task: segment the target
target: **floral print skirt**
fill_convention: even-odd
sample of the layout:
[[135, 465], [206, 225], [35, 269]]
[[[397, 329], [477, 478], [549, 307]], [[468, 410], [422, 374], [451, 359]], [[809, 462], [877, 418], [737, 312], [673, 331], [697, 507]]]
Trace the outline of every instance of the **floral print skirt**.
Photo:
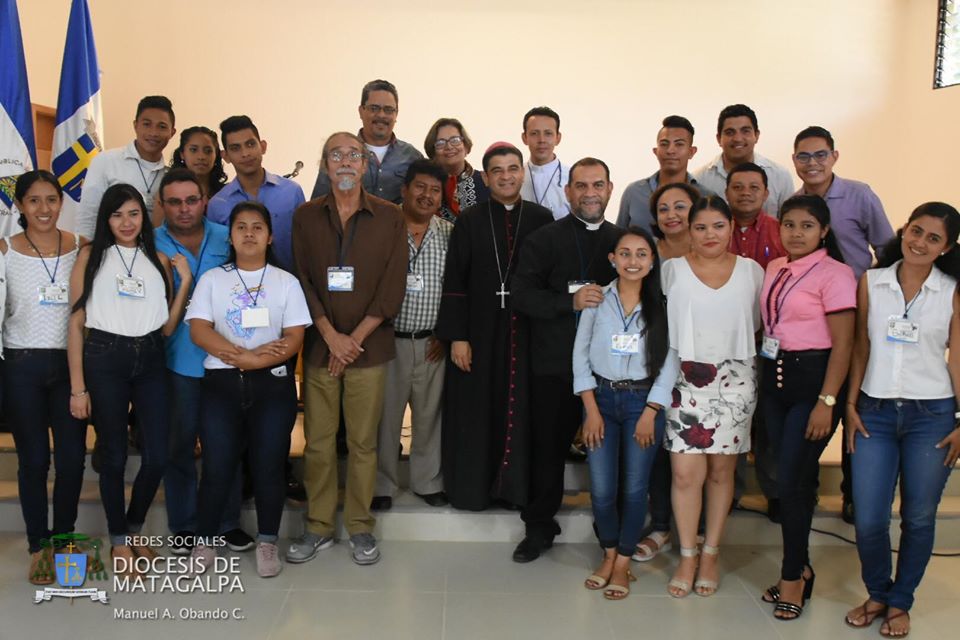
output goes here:
[[757, 372], [755, 360], [726, 360], [717, 364], [681, 361], [680, 374], [673, 392], [672, 402], [666, 413], [665, 449], [675, 453], [738, 454], [750, 451], [750, 433], [752, 417], [757, 404]]

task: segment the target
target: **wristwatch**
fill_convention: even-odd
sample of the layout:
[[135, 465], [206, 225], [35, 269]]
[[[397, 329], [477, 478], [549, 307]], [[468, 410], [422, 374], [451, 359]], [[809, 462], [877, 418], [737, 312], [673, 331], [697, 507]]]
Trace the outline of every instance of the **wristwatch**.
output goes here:
[[827, 394], [828, 395], [818, 395], [818, 399], [824, 403], [827, 407], [832, 407], [836, 404], [836, 400], [835, 396]]

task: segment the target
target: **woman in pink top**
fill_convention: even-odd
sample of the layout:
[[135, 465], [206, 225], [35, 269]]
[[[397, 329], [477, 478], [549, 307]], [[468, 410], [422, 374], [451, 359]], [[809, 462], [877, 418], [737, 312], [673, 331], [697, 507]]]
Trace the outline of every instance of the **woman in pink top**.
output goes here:
[[838, 423], [843, 402], [838, 402], [849, 367], [853, 338], [856, 301], [856, 281], [851, 268], [845, 265], [830, 226], [830, 210], [820, 196], [794, 196], [781, 207], [780, 236], [788, 255], [774, 260], [767, 267], [760, 300], [764, 334], [761, 352], [763, 369], [761, 402], [767, 429], [778, 464], [778, 484], [782, 508], [781, 525], [784, 546], [780, 580], [762, 596], [765, 602], [776, 603], [774, 617], [782, 621], [800, 617], [805, 600], [811, 596], [815, 576], [808, 557], [808, 540], [818, 484], [819, 458]]

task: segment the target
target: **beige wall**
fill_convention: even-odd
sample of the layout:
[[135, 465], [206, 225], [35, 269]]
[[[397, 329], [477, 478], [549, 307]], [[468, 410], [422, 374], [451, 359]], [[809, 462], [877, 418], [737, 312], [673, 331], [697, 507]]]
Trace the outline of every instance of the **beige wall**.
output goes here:
[[[162, 92], [173, 99], [180, 127], [203, 123], [214, 128], [226, 114], [249, 113], [269, 143], [267, 166], [276, 173], [289, 172], [297, 159], [307, 164], [299, 180], [309, 195], [324, 135], [335, 130], [359, 127], [356, 106], [363, 81], [382, 76], [398, 84], [401, 100], [397, 135], [418, 145], [434, 118], [450, 115], [462, 118], [477, 145], [470, 157], [477, 165], [484, 146], [501, 138], [520, 143], [520, 118], [528, 107], [546, 103], [561, 113], [564, 138], [558, 150], [567, 163], [589, 153], [609, 161], [617, 199], [625, 184], [657, 169], [650, 150], [660, 119], [671, 112], [686, 115], [695, 123], [700, 151], [691, 166], [698, 167], [718, 152], [714, 136], [718, 109], [732, 102], [750, 103], [760, 115], [760, 153], [788, 165], [793, 135], [807, 124], [823, 124], [835, 134], [841, 154], [837, 173], [869, 182], [881, 196], [894, 223], [900, 223], [917, 203], [936, 198], [960, 204], [958, 169], [960, 88], [931, 90], [936, 0], [699, 0], [489, 1], [481, 3], [451, 3], [443, 0], [369, 1], [347, 6], [308, 0], [206, 2], [202, 0], [166, 0], [161, 3], [89, 0], [101, 64], [107, 145], [116, 146], [129, 141], [135, 104], [142, 95]], [[55, 106], [69, 2], [65, 0], [20, 0], [19, 6], [33, 101]]]

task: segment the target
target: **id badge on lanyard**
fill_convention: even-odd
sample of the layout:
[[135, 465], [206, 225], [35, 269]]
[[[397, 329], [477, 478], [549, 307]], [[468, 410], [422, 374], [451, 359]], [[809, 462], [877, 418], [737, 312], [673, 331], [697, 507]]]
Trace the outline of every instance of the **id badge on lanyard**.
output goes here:
[[44, 285], [38, 286], [38, 297], [40, 305], [61, 305], [69, 303], [69, 290], [67, 284], [55, 283]]
[[639, 354], [640, 337], [640, 333], [621, 333], [619, 334], [612, 334], [611, 339], [611, 354], [618, 356], [627, 356]]
[[777, 359], [780, 348], [780, 341], [772, 336], [764, 335], [762, 341], [760, 355], [765, 358], [772, 360]]
[[328, 290], [332, 292], [352, 292], [354, 289], [354, 267], [348, 266], [346, 267], [328, 267], [327, 271], [328, 281]]
[[424, 279], [422, 274], [412, 273], [408, 273], [406, 277], [406, 289], [407, 293], [418, 293], [424, 291]]
[[920, 327], [918, 323], [898, 315], [888, 317], [887, 341], [914, 344], [919, 342]]
[[138, 276], [126, 276], [119, 274], [116, 277], [118, 295], [125, 297], [145, 298], [145, 283], [143, 278]]
[[252, 307], [242, 310], [241, 315], [241, 327], [245, 329], [252, 329], [270, 326], [269, 308]]

